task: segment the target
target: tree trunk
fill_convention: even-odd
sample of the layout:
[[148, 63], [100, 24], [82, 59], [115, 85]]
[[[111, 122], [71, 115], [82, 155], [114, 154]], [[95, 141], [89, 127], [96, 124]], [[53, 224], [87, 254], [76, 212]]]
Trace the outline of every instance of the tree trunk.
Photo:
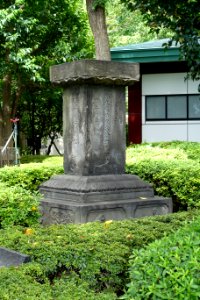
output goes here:
[[[0, 108], [0, 146], [4, 146], [10, 136], [12, 132], [12, 124], [10, 120], [11, 118], [11, 88], [12, 76], [9, 72], [4, 75], [3, 74], [2, 87], [2, 104]], [[5, 60], [8, 65], [9, 63], [9, 56], [10, 52], [9, 49], [6, 49]], [[8, 146], [12, 146], [13, 145], [13, 141], [11, 141]]]
[[[6, 145], [5, 144], [12, 132], [12, 124], [10, 120], [11, 116], [11, 76], [10, 74], [6, 74], [3, 79], [3, 87], [2, 104], [0, 118], [0, 145], [2, 146]], [[11, 146], [11, 142], [10, 144], [7, 146]]]
[[95, 46], [96, 58], [98, 60], [111, 60], [109, 42], [106, 23], [105, 10], [103, 7], [97, 6], [94, 10], [93, 5], [94, 0], [86, 0], [87, 11], [91, 29], [94, 37]]

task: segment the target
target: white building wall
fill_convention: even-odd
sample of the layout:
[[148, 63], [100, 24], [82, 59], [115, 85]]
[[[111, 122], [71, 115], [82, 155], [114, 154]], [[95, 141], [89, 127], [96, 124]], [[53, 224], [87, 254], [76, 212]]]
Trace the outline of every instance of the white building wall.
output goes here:
[[153, 95], [188, 94], [197, 94], [199, 82], [197, 81], [193, 82], [192, 80], [185, 80], [187, 73], [170, 73], [168, 74], [150, 74], [142, 76], [142, 142], [149, 142], [170, 141], [174, 140], [191, 141], [195, 141], [200, 142], [200, 121], [146, 121], [145, 112], [145, 96]]

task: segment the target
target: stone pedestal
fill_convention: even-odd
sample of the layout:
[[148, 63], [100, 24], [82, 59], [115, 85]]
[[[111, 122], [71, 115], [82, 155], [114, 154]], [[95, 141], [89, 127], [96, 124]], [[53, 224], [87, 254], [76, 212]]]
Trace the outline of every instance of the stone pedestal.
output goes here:
[[53, 66], [50, 71], [50, 78], [53, 83], [63, 87], [63, 126], [64, 148], [64, 175], [55, 176], [41, 185], [40, 190], [44, 195], [41, 205], [43, 213], [43, 224], [60, 223], [83, 223], [96, 220], [121, 219], [137, 217], [146, 215], [165, 214], [172, 211], [172, 204], [170, 199], [155, 197], [151, 185], [142, 181], [139, 177], [125, 174], [125, 151], [126, 147], [125, 134], [125, 86], [132, 84], [139, 79], [139, 68], [137, 64], [132, 64], [92, 60], [85, 60]]

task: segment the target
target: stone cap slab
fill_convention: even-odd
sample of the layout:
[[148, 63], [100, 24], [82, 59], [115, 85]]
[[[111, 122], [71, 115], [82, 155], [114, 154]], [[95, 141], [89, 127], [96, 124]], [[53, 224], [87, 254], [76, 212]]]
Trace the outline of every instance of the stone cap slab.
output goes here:
[[3, 267], [16, 266], [20, 265], [24, 263], [30, 262], [30, 256], [23, 254], [19, 252], [14, 251], [3, 247], [0, 247], [0, 267]]
[[93, 84], [112, 85], [112, 84], [124, 86], [133, 85], [135, 81], [139, 81], [140, 75], [139, 64], [135, 63], [127, 63], [110, 61], [92, 60], [81, 60], [57, 65], [50, 67], [50, 80], [54, 85], [65, 86], [75, 84]]

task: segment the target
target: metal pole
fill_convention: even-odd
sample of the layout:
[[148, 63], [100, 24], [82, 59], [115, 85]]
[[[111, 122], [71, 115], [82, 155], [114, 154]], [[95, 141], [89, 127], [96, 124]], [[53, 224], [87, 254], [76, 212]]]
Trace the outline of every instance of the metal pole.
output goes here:
[[14, 136], [15, 150], [15, 165], [18, 165], [18, 157], [17, 142], [17, 123], [14, 123]]
[[20, 120], [17, 118], [13, 119], [11, 119], [11, 123], [12, 121], [14, 125], [14, 131], [13, 129], [14, 134], [13, 137], [15, 145], [15, 165], [18, 165], [19, 164], [19, 160], [18, 159], [19, 155], [17, 143], [17, 137], [18, 133], [17, 122]]

